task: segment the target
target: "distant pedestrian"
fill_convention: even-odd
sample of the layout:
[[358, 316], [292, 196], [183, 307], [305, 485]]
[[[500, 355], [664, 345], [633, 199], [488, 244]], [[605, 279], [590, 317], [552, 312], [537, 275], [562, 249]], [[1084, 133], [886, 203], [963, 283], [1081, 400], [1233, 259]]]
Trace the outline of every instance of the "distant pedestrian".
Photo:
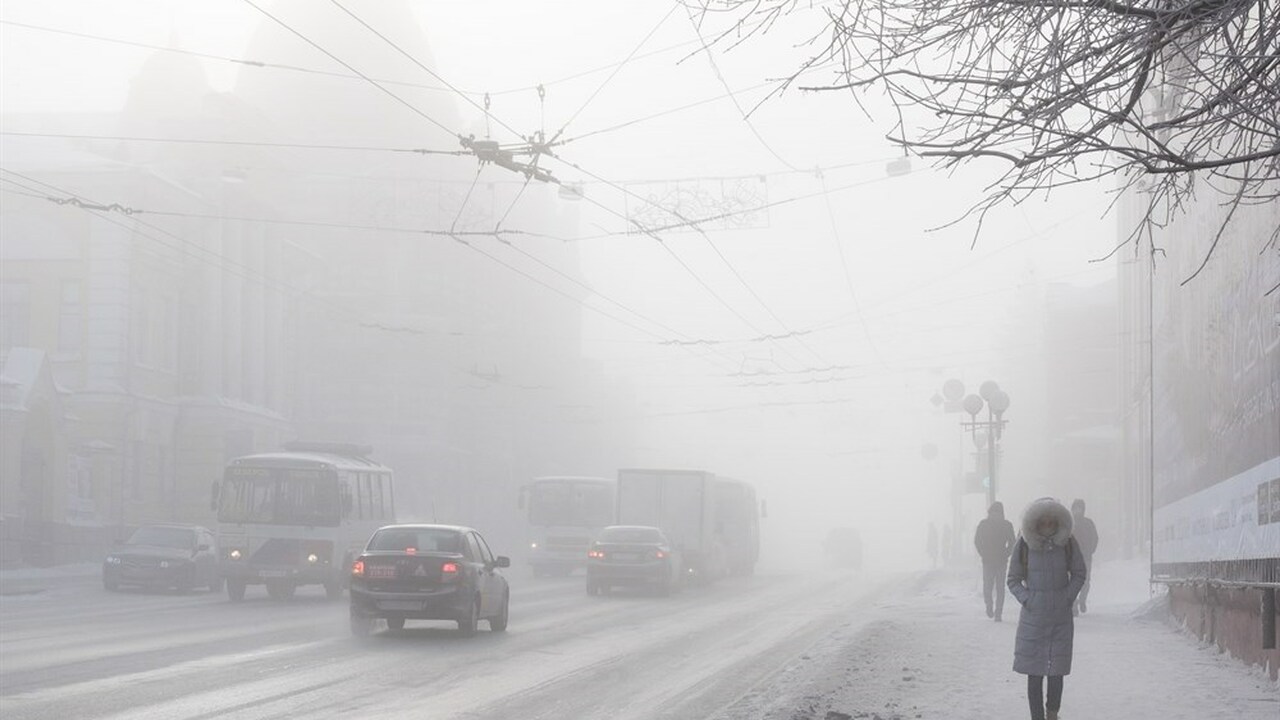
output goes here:
[[937, 568], [939, 556], [939, 540], [937, 528], [935, 523], [930, 522], [928, 527], [927, 544], [927, 552], [931, 560], [931, 567], [935, 569]]
[[[1007, 584], [1010, 591], [1022, 605], [1016, 636], [1014, 671], [1028, 676], [1027, 694], [1032, 720], [1057, 720], [1062, 698], [1064, 677], [1071, 672], [1074, 630], [1072, 607], [1087, 577], [1083, 553], [1072, 535], [1072, 514], [1053, 498], [1040, 498], [1028, 507], [1022, 518], [1021, 533], [1010, 559]], [[1049, 677], [1047, 702], [1044, 693], [1044, 677]]]
[[1083, 614], [1087, 612], [1087, 600], [1091, 586], [1093, 556], [1099, 544], [1099, 535], [1094, 521], [1085, 515], [1085, 502], [1081, 499], [1077, 499], [1072, 503], [1073, 527], [1073, 535], [1080, 547], [1086, 568], [1086, 578], [1073, 612], [1077, 614]]
[[983, 591], [987, 617], [1001, 623], [1006, 588], [1005, 579], [1008, 560], [1016, 542], [1015, 532], [1012, 523], [1005, 518], [1003, 503], [997, 501], [990, 506], [987, 517], [978, 524], [974, 538], [974, 544], [982, 561], [983, 575]]

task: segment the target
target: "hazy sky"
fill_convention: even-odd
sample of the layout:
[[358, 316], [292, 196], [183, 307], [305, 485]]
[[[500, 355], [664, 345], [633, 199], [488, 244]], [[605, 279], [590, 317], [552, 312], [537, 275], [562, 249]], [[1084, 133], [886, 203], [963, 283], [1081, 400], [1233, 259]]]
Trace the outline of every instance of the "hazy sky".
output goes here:
[[[767, 90], [756, 87], [793, 69], [804, 52], [792, 46], [819, 29], [819, 15], [807, 13], [782, 23], [772, 34], [708, 61], [686, 10], [665, 0], [621, 1], [448, 0], [413, 4], [435, 57], [424, 60], [447, 81], [471, 93], [491, 92], [493, 116], [519, 129], [584, 137], [560, 148], [561, 157], [610, 182], [683, 180], [715, 194], [727, 181], [780, 204], [743, 231], [669, 232], [664, 240], [725, 302], [713, 298], [655, 240], [639, 235], [598, 237], [625, 229], [623, 220], [594, 204], [578, 202], [580, 247], [583, 274], [593, 286], [692, 337], [721, 340], [808, 330], [802, 340], [729, 345], [713, 364], [676, 348], [659, 346], [606, 318], [584, 312], [585, 352], [634, 385], [649, 419], [647, 441], [671, 464], [705, 465], [733, 473], [782, 474], [802, 460], [807, 473], [894, 476], [917, 474], [929, 397], [943, 378], [956, 374], [975, 384], [1001, 368], [991, 344], [1006, 329], [1016, 291], [1030, 283], [1094, 284], [1112, 275], [1112, 265], [1087, 262], [1109, 251], [1117, 237], [1114, 218], [1101, 218], [1108, 187], [1095, 183], [993, 212], [973, 250], [973, 223], [931, 233], [925, 231], [958, 218], [996, 177], [997, 165], [975, 166], [947, 175], [916, 160], [908, 177], [889, 177], [885, 165], [901, 153], [883, 138], [894, 118], [869, 97], [869, 121], [846, 94], [787, 93], [762, 105], [748, 124], [727, 97], [605, 132], [601, 130], [734, 92], [743, 108], [753, 108]], [[132, 77], [151, 50], [20, 27], [20, 23], [241, 59], [262, 16], [245, 2], [7, 0], [2, 9], [4, 129], [22, 131], [22, 113], [104, 113], [120, 109]], [[726, 365], [755, 369], [857, 364], [863, 380], [749, 389], [723, 373]], [[371, 139], [383, 114], [407, 112], [364, 82], [334, 79], [334, 103], [367, 103]], [[620, 213], [636, 201], [564, 163], [549, 164], [565, 181], [584, 181], [591, 200]], [[239, 73], [278, 72], [211, 59], [202, 61], [215, 90], [232, 91]], [[469, 132], [485, 133], [482, 113], [458, 100], [458, 113]], [[906, 482], [877, 496], [908, 504], [918, 487]], [[395, 80], [436, 83], [407, 61]], [[335, 63], [315, 52], [309, 67], [342, 71]], [[438, 91], [415, 90], [405, 96], [439, 103]], [[332, 21], [363, 30], [335, 8]], [[369, 8], [369, 0], [349, 0], [353, 12]], [[547, 83], [545, 106], [531, 87]], [[394, 39], [416, 31], [383, 27]]]

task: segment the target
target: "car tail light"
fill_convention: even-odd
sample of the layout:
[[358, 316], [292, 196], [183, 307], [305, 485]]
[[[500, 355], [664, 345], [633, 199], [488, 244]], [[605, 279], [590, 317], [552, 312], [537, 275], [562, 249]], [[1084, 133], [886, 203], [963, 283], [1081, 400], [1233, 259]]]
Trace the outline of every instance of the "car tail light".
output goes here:
[[459, 567], [456, 563], [450, 562], [446, 562], [441, 567], [441, 574], [447, 578], [458, 576]]
[[602, 551], [596, 550], [592, 550], [588, 552], [588, 558], [595, 559], [602, 559], [605, 557], [605, 553]]
[[365, 573], [365, 565], [363, 560], [357, 560], [353, 563], [351, 572], [354, 577], [363, 577]]
[[409, 555], [416, 555], [416, 551], [417, 553], [416, 547], [408, 547], [405, 549], [405, 553]]
[[656, 550], [655, 553], [655, 558], [660, 559], [664, 559], [667, 557], [667, 553], [662, 550]]

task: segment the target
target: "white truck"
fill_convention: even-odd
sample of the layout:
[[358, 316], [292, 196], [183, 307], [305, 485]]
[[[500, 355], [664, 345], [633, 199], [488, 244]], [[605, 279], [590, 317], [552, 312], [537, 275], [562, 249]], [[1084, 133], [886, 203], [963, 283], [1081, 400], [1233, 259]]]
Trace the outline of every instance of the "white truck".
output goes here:
[[700, 471], [655, 469], [621, 469], [617, 479], [615, 523], [622, 525], [652, 526], [660, 528], [683, 558], [686, 574], [690, 580], [711, 581], [726, 575], [747, 575], [752, 573], [759, 556], [761, 506], [757, 502], [754, 488], [750, 484]]

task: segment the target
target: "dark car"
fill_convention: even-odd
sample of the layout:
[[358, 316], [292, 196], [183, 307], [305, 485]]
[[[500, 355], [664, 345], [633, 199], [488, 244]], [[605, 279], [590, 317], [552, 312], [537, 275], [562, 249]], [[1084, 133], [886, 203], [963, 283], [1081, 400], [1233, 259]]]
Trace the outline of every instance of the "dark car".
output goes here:
[[103, 584], [107, 590], [114, 591], [124, 584], [160, 588], [176, 588], [182, 592], [197, 587], [206, 587], [215, 593], [222, 589], [222, 581], [217, 568], [217, 548], [213, 533], [204, 527], [193, 525], [162, 524], [141, 526], [123, 543], [116, 545], [103, 561]]
[[352, 565], [350, 587], [350, 617], [352, 634], [364, 637], [372, 633], [377, 620], [382, 619], [392, 631], [402, 630], [407, 620], [443, 620], [455, 622], [463, 635], [475, 634], [479, 620], [486, 620], [491, 631], [504, 632], [508, 625], [510, 592], [507, 581], [498, 570], [511, 566], [508, 557], [494, 556], [481, 535], [472, 528], [440, 525], [393, 525], [378, 529]]
[[613, 586], [638, 586], [651, 588], [664, 595], [678, 588], [683, 577], [682, 564], [679, 555], [659, 528], [644, 526], [611, 526], [602, 530], [588, 552], [587, 567], [587, 594], [594, 595], [610, 592]]

